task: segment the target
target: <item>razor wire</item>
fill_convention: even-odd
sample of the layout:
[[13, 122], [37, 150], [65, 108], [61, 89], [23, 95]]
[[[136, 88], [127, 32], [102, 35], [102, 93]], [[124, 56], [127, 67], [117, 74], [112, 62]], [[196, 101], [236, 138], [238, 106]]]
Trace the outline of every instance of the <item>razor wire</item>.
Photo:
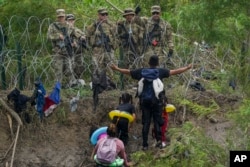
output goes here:
[[[32, 16], [26, 19], [15, 15], [8, 19], [6, 18], [8, 25], [4, 27], [0, 26], [0, 31], [3, 35], [0, 41], [4, 41], [4, 34], [8, 38], [6, 42], [0, 42], [2, 48], [0, 56], [1, 67], [4, 67], [4, 71], [0, 74], [5, 73], [6, 83], [6, 89], [11, 89], [18, 86], [18, 81], [21, 75], [23, 76], [24, 84], [24, 89], [32, 89], [34, 81], [38, 77], [40, 77], [45, 85], [53, 86], [56, 81], [55, 73], [53, 67], [52, 56], [51, 58], [52, 50], [51, 42], [47, 37], [47, 32], [49, 25], [55, 21], [48, 18], [41, 19], [35, 16]], [[191, 42], [179, 35], [174, 34], [174, 38], [176, 45], [175, 53], [171, 60], [172, 65], [176, 68], [181, 67], [192, 61], [192, 53], [196, 47], [189, 49], [186, 48]], [[194, 63], [199, 63], [201, 67], [213, 66], [217, 64], [222, 67], [224, 62], [217, 56], [215, 52], [206, 50], [201, 50], [201, 45]], [[80, 54], [82, 54], [82, 62], [84, 65], [84, 69], [81, 76], [83, 80], [89, 79], [92, 71], [91, 57], [92, 53], [91, 50], [86, 50]], [[89, 21], [85, 18], [84, 20], [78, 18], [75, 24], [86, 33], [86, 27], [93, 21], [90, 17]], [[129, 64], [136, 68], [140, 68], [145, 60], [144, 54], [136, 57], [134, 61]], [[21, 64], [20, 71], [18, 71], [18, 54], [21, 54], [22, 61]], [[119, 63], [119, 51], [118, 48], [115, 52], [115, 56], [118, 61], [115, 63]], [[17, 45], [20, 44], [20, 49], [21, 53], [18, 53]], [[1, 83], [0, 89], [4, 89], [3, 88]], [[189, 80], [184, 76], [184, 80]]]
[[[8, 19], [6, 18], [8, 25], [4, 27], [0, 27], [1, 33], [8, 38], [6, 42], [2, 45], [1, 56], [1, 67], [4, 67], [4, 71], [0, 73], [4, 73], [6, 77], [6, 89], [10, 89], [17, 86], [20, 75], [24, 75], [24, 87], [28, 89], [32, 88], [34, 82], [36, 78], [40, 77], [45, 85], [53, 85], [56, 81], [54, 73], [52, 57], [51, 56], [52, 52], [51, 41], [47, 37], [47, 31], [50, 24], [55, 21], [48, 18], [42, 19], [35, 16], [32, 16], [27, 19], [15, 15]], [[91, 71], [91, 62], [89, 58], [85, 58], [86, 55], [90, 55], [91, 53], [85, 52], [82, 59], [85, 69], [82, 73], [87, 73], [88, 75]], [[18, 54], [21, 54], [21, 66], [22, 69], [18, 71], [18, 63], [20, 63], [17, 59]], [[20, 53], [18, 53], [17, 46], [20, 43]], [[83, 23], [87, 21], [79, 20], [79, 19], [77, 20]], [[0, 89], [3, 89], [1, 84]], [[87, 26], [83, 24], [84, 28]], [[2, 36], [2, 41], [4, 40]]]

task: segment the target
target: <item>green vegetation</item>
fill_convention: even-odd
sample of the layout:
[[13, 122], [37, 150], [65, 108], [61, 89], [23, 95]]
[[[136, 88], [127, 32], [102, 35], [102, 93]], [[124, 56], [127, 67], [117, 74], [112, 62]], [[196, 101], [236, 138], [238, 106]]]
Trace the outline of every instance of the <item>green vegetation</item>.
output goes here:
[[[209, 69], [214, 69], [212, 73], [215, 79], [204, 82], [208, 88], [219, 93], [234, 94], [241, 95], [244, 99], [239, 108], [224, 114], [225, 117], [234, 121], [235, 128], [227, 131], [226, 141], [223, 146], [207, 137], [202, 130], [194, 125], [190, 122], [186, 122], [182, 126], [169, 129], [171, 144], [156, 160], [153, 152], [144, 152], [138, 151], [132, 155], [132, 159], [138, 163], [138, 166], [145, 167], [151, 166], [160, 167], [164, 166], [187, 167], [217, 167], [228, 166], [228, 158], [229, 150], [250, 150], [250, 125], [249, 121], [250, 117], [250, 61], [249, 57], [250, 51], [250, 14], [249, 10], [250, 0], [212, 0], [195, 1], [191, 0], [170, 0], [164, 1], [156, 0], [128, 0], [124, 1], [116, 0], [109, 0], [116, 6], [122, 10], [127, 7], [135, 7], [140, 4], [142, 10], [140, 15], [150, 16], [150, 6], [156, 4], [160, 4], [163, 12], [162, 17], [170, 22], [173, 27], [175, 44], [175, 57], [177, 67], [192, 62], [196, 63], [201, 67], [206, 67]], [[33, 84], [33, 80], [39, 75], [46, 81], [46, 85], [53, 87], [51, 79], [53, 72], [50, 67], [50, 56], [51, 44], [47, 40], [46, 35], [48, 26], [55, 18], [55, 10], [59, 8], [64, 8], [69, 13], [73, 13], [77, 16], [76, 25], [83, 30], [96, 18], [96, 12], [99, 7], [107, 7], [109, 11], [109, 16], [111, 20], [116, 21], [122, 18], [121, 13], [104, 0], [76, 0], [72, 1], [68, 0], [60, 1], [56, 0], [44, 1], [24, 0], [20, 1], [14, 0], [0, 0], [0, 22], [4, 32], [8, 37], [7, 47], [2, 50], [7, 52], [5, 68], [7, 79], [11, 89], [16, 83], [17, 73], [16, 46], [20, 43], [22, 48], [23, 58], [23, 66], [27, 67], [26, 82], [26, 87], [31, 88]], [[208, 115], [216, 113], [220, 107], [214, 99], [209, 100], [206, 106], [185, 99], [186, 93], [185, 88], [179, 86], [181, 82], [190, 80], [192, 78], [185, 74], [178, 78], [179, 82], [172, 82], [176, 87], [173, 88], [176, 93], [170, 97], [181, 106], [185, 106], [201, 119]], [[202, 52], [192, 43], [196, 42], [200, 43], [204, 41], [212, 47], [212, 51]], [[67, 113], [65, 108], [59, 108], [57, 114], [59, 123], [65, 124]], [[228, 80], [235, 80], [237, 85], [237, 93], [228, 87]], [[82, 89], [80, 93], [81, 97], [91, 96], [92, 92], [86, 89]], [[77, 90], [71, 90], [63, 95], [66, 96], [76, 95]], [[89, 74], [91, 70], [87, 69], [88, 80]], [[88, 57], [86, 62], [90, 62]], [[116, 74], [115, 78], [120, 78]]]
[[67, 113], [69, 113], [64, 110], [70, 110], [68, 109], [64, 109], [66, 108], [62, 107], [58, 109], [58, 112], [56, 112], [57, 116], [57, 120], [58, 118], [57, 122], [63, 124], [67, 124]]
[[[244, 100], [240, 108], [236, 110], [230, 112], [228, 115], [229, 118], [235, 121], [235, 129], [237, 129], [237, 133], [233, 132], [232, 129], [229, 132], [230, 138], [228, 138], [228, 142], [230, 143], [230, 148], [228, 149], [233, 150], [237, 149], [240, 150], [249, 150], [250, 148], [250, 141], [249, 137], [250, 129], [250, 125], [249, 121], [250, 115], [250, 101], [248, 100]], [[240, 140], [239, 141], [239, 136], [241, 136]]]
[[203, 117], [213, 113], [214, 112], [219, 109], [219, 107], [216, 103], [216, 102], [212, 100], [210, 101], [208, 106], [204, 106], [197, 104], [194, 103], [190, 101], [186, 100], [182, 100], [180, 104], [181, 105], [186, 105], [189, 109], [190, 107], [191, 112], [195, 113], [198, 117]]
[[221, 146], [205, 136], [203, 132], [198, 128], [194, 126], [191, 122], [187, 122], [180, 128], [171, 128], [169, 131], [171, 138], [171, 144], [160, 154], [160, 158], [156, 158], [158, 159], [154, 161], [154, 157], [157, 156], [150, 153], [146, 154], [143, 152], [138, 152], [134, 153], [133, 158], [134, 156], [135, 161], [139, 161], [140, 167], [147, 166], [159, 166], [157, 167], [165, 166], [169, 167], [173, 166], [178, 167], [186, 167], [190, 166], [197, 167], [210, 167], [214, 166], [219, 167], [226, 166], [228, 158], [227, 154]]

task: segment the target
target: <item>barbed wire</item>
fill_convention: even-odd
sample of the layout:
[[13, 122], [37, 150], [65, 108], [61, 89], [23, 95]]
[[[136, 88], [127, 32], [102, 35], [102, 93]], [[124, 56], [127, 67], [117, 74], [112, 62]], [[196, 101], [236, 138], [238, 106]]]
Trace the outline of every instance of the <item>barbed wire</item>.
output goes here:
[[[42, 78], [44, 84], [52, 86], [56, 81], [51, 54], [52, 47], [51, 46], [51, 41], [47, 37], [47, 32], [49, 25], [54, 21], [48, 18], [41, 19], [35, 16], [32, 16], [27, 19], [15, 15], [8, 19], [8, 27], [1, 27], [2, 39], [2, 42], [5, 34], [7, 37], [7, 41], [3, 46], [1, 52], [1, 63], [4, 68], [4, 72], [6, 77], [6, 88], [10, 89], [17, 86], [20, 77], [22, 74], [26, 89], [32, 89], [34, 81], [38, 77]], [[188, 51], [185, 47], [189, 46], [190, 41], [178, 34], [174, 34], [174, 40], [177, 45], [174, 57], [171, 58], [174, 67], [180, 67], [187, 64], [188, 62], [192, 62], [192, 52], [194, 52], [195, 46]], [[206, 50], [202, 51], [200, 50], [194, 61], [200, 63], [200, 66], [204, 67], [219, 64], [222, 69], [223, 64], [223, 60], [220, 60], [218, 56], [211, 51]], [[91, 50], [86, 50], [80, 54], [82, 54], [82, 61], [84, 68], [81, 75], [82, 79], [89, 78], [92, 71], [91, 56], [92, 55]], [[144, 55], [136, 57], [135, 61], [130, 63], [133, 67], [138, 68], [142, 67], [142, 63], [146, 61]], [[87, 23], [93, 22], [92, 18], [88, 20], [84, 19], [77, 19], [77, 25], [83, 25], [79, 27], [84, 31], [88, 25]], [[118, 64], [120, 60], [118, 49], [115, 53]], [[22, 62], [19, 62], [18, 57], [21, 53]], [[184, 75], [185, 80], [188, 81], [188, 77]], [[20, 50], [18, 50], [18, 45], [20, 45]], [[0, 90], [4, 88], [0, 86]], [[3, 82], [1, 77], [1, 82]]]

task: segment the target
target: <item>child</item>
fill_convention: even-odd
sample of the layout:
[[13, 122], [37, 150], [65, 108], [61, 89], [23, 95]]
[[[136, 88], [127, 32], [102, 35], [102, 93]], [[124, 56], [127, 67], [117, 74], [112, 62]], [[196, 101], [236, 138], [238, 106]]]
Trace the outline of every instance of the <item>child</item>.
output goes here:
[[165, 134], [168, 126], [168, 113], [164, 111], [163, 110], [162, 117], [164, 121], [164, 123], [161, 128], [161, 139], [162, 143], [161, 147], [163, 148], [166, 147], [166, 138]]
[[[163, 124], [161, 127], [161, 142], [156, 144], [156, 147], [162, 148], [166, 147], [166, 136], [165, 134], [167, 130], [168, 126], [168, 112], [166, 112], [166, 108], [164, 107], [162, 110], [162, 118], [164, 123]], [[167, 106], [166, 105], [168, 102], [168, 98], [166, 97], [164, 97], [164, 103], [165, 105], [163, 106]], [[153, 127], [152, 131], [152, 135], [154, 139], [155, 137], [155, 131]]]
[[[117, 127], [117, 132], [118, 138], [122, 140], [125, 146], [127, 144], [128, 140], [128, 132], [129, 130], [132, 126], [132, 124], [129, 124], [129, 120], [127, 118], [119, 117], [115, 116], [112, 121]], [[123, 93], [121, 97], [119, 99], [119, 106], [115, 109], [121, 111], [126, 112], [132, 115], [135, 121], [136, 116], [135, 113], [135, 108], [132, 101], [132, 95], [131, 95], [127, 93]]]
[[[164, 122], [162, 126], [161, 127], [161, 143], [157, 143], [156, 146], [157, 147], [162, 148], [166, 147], [166, 137], [165, 133], [166, 133], [168, 125], [168, 113], [164, 111], [162, 113], [162, 117]], [[155, 138], [155, 131], [153, 127], [152, 130], [152, 137]]]

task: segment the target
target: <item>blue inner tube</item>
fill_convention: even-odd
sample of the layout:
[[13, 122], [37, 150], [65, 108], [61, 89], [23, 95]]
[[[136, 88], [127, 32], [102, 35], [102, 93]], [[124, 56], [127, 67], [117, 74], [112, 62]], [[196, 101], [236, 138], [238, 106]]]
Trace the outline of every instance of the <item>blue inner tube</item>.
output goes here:
[[92, 145], [96, 145], [98, 140], [99, 135], [100, 135], [107, 132], [107, 128], [108, 128], [106, 125], [105, 127], [97, 128], [99, 129], [95, 130], [91, 136], [90, 140]]

